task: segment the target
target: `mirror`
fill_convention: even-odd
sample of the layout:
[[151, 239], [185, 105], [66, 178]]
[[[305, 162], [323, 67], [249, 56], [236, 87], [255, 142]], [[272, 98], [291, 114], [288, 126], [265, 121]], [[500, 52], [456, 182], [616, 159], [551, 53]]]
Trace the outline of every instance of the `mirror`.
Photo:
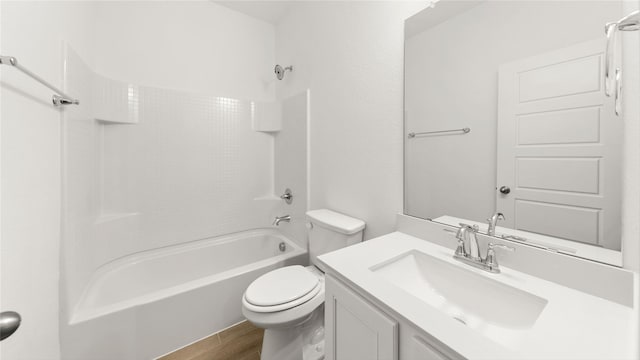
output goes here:
[[[605, 95], [605, 69], [607, 41], [603, 26], [626, 15], [621, 1], [465, 1], [443, 0], [405, 21], [405, 214], [455, 226], [461, 223], [478, 224], [481, 232], [488, 232], [487, 218], [499, 211], [506, 219], [498, 221], [495, 236], [554, 251], [621, 266], [621, 178], [623, 117], [616, 114], [616, 95]], [[618, 45], [612, 47], [612, 68], [619, 72], [623, 41], [618, 39]]]

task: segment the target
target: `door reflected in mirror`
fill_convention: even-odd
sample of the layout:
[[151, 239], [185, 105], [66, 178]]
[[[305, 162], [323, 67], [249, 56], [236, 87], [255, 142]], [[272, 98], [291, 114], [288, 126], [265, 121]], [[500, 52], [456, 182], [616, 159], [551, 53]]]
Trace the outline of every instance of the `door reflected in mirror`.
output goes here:
[[621, 266], [621, 167], [624, 120], [615, 110], [618, 94], [605, 95], [605, 64], [611, 59], [610, 71], [624, 72], [621, 53], [628, 46], [638, 47], [637, 37], [633, 43], [621, 33], [608, 58], [604, 24], [622, 18], [627, 12], [621, 1], [454, 1], [444, 0], [408, 19], [405, 24], [405, 214], [457, 226], [459, 222], [473, 222], [488, 230], [487, 219], [497, 212], [504, 213], [504, 219], [498, 222], [495, 236], [547, 249]]

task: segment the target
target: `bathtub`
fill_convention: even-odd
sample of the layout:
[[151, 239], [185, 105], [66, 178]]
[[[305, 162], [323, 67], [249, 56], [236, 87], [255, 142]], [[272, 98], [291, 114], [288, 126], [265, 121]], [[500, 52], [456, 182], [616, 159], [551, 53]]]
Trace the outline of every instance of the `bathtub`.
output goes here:
[[106, 264], [96, 271], [61, 330], [62, 340], [62, 359], [152, 359], [244, 320], [241, 311], [241, 296], [248, 285], [259, 276], [278, 267], [296, 264], [305, 264], [307, 260], [307, 251], [274, 229], [257, 229], [182, 244], [131, 255]]

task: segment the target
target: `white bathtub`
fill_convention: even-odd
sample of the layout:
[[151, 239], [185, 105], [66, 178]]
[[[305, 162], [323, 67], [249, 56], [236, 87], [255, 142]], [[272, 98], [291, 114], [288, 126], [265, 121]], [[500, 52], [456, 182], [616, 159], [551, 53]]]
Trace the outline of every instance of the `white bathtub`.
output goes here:
[[[248, 285], [257, 277], [278, 267], [306, 262], [306, 251], [274, 229], [256, 229], [149, 251], [128, 256], [112, 262], [98, 269], [85, 289], [67, 324], [62, 327], [62, 359], [147, 359], [156, 357], [225, 328], [242, 320], [241, 309], [241, 296]], [[280, 243], [285, 243], [285, 251], [280, 250]]]

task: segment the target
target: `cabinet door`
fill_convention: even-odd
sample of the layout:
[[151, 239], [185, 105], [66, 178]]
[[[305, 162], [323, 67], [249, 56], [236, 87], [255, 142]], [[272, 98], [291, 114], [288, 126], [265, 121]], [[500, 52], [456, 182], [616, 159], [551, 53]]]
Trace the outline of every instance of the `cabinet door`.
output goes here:
[[405, 320], [401, 320], [399, 326], [400, 330], [399, 347], [399, 360], [464, 360], [464, 358], [430, 335], [421, 330], [419, 330]]
[[409, 345], [404, 353], [403, 359], [410, 360], [451, 360], [448, 356], [431, 345], [424, 339], [417, 336], [412, 336], [409, 341]]
[[328, 275], [326, 279], [325, 304], [326, 354], [326, 360], [398, 360], [398, 323], [392, 319], [342, 284], [336, 279]]

